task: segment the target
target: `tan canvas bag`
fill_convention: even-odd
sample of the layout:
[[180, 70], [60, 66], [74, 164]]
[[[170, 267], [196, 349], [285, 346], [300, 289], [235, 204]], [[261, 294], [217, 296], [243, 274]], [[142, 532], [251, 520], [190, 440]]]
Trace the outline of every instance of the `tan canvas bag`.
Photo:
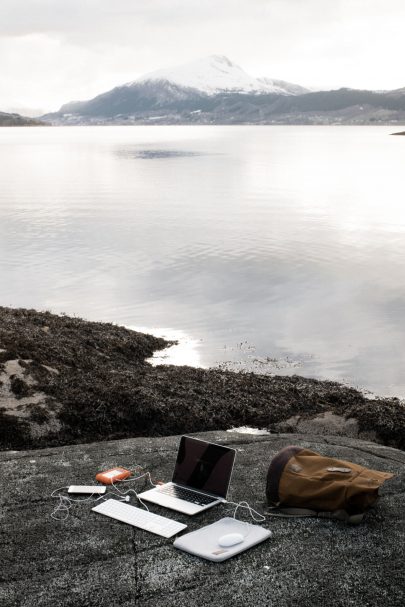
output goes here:
[[350, 523], [357, 523], [362, 520], [364, 512], [375, 503], [378, 497], [378, 490], [385, 480], [392, 478], [393, 474], [369, 469], [354, 463], [324, 456], [316, 452], [296, 446], [289, 446], [278, 453], [271, 462], [267, 475], [266, 496], [269, 507], [268, 514], [278, 516], [283, 515], [292, 516], [317, 516], [344, 520]]

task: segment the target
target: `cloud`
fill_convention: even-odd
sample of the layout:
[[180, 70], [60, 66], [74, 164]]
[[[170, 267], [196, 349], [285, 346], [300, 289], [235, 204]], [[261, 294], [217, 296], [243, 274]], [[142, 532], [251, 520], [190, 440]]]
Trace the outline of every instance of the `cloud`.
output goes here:
[[210, 54], [226, 54], [253, 75], [281, 78], [302, 84], [324, 87], [349, 86], [361, 88], [398, 88], [405, 85], [398, 67], [398, 59], [404, 55], [405, 43], [402, 28], [405, 16], [405, 4], [400, 0], [367, 0], [337, 0], [333, 3], [322, 0], [201, 0], [110, 0], [2, 0], [0, 7], [0, 51], [1, 57], [0, 90], [2, 109], [7, 105], [28, 104], [54, 109], [70, 99], [89, 98], [114, 86], [135, 78], [143, 73]]

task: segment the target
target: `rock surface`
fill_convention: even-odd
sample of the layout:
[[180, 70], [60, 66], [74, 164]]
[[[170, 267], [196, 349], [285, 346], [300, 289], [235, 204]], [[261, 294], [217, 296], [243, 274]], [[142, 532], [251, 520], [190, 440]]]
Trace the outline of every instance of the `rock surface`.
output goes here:
[[287, 431], [340, 434], [375, 440], [396, 447], [405, 448], [405, 405], [397, 399], [368, 399], [357, 390], [337, 383], [295, 376], [270, 376], [253, 373], [163, 365], [152, 367], [146, 360], [154, 351], [172, 345], [167, 341], [108, 323], [89, 322], [79, 319], [28, 310], [0, 308], [0, 449], [43, 447], [135, 436], [159, 436], [229, 428], [247, 425], [267, 429], [272, 432]]
[[[319, 519], [300, 519], [270, 518], [263, 525], [274, 533], [270, 540], [222, 564], [211, 563], [176, 550], [172, 545], [173, 539], [165, 539], [91, 512], [91, 503], [74, 504], [66, 521], [54, 521], [50, 515], [57, 501], [49, 496], [54, 489], [72, 484], [93, 484], [95, 472], [117, 465], [132, 468], [138, 463], [149, 470], [154, 478], [170, 481], [179, 437], [140, 438], [31, 451], [11, 451], [0, 453], [1, 477], [0, 498], [1, 502], [0, 603], [5, 607], [98, 607], [102, 606], [177, 607], [181, 605], [196, 607], [212, 604], [218, 607], [256, 607], [260, 605], [280, 607], [345, 607], [352, 605], [363, 607], [403, 607], [405, 598], [405, 523], [405, 453], [391, 448], [347, 438], [294, 435], [251, 436], [226, 432], [209, 432], [198, 436], [237, 448], [237, 456], [228, 499], [237, 501], [247, 499], [253, 507], [262, 511], [267, 467], [273, 455], [287, 444], [296, 444], [376, 469], [393, 472], [396, 476], [382, 487], [380, 500], [359, 526], [351, 527], [339, 522]], [[229, 514], [232, 506], [220, 505], [195, 517], [189, 517], [151, 505], [153, 511], [186, 523], [190, 532]]]

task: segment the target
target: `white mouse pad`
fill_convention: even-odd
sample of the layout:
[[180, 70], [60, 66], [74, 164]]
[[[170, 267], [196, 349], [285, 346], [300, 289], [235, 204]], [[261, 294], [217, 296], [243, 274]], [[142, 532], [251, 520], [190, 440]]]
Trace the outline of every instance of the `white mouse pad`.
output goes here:
[[[272, 532], [260, 526], [240, 521], [230, 517], [226, 517], [210, 525], [184, 535], [176, 539], [174, 543], [175, 547], [191, 554], [216, 562], [222, 562], [254, 546], [271, 537]], [[243, 541], [233, 546], [226, 547], [219, 544], [219, 539], [230, 534], [241, 534], [243, 537]]]

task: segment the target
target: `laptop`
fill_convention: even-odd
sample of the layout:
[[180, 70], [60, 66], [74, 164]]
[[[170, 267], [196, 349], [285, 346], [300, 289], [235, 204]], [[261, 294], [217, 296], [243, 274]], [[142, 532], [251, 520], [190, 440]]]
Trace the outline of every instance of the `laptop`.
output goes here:
[[194, 515], [210, 508], [217, 504], [225, 501], [229, 485], [236, 453], [234, 449], [186, 436], [182, 436], [179, 447], [173, 475], [172, 482], [161, 485], [137, 495], [140, 499], [190, 515]]

